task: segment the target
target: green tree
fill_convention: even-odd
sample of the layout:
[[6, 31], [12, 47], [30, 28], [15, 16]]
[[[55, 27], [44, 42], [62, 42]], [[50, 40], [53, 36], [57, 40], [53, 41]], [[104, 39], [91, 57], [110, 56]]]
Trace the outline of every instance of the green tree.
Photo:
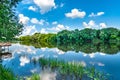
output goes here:
[[0, 40], [10, 40], [19, 35], [20, 35], [23, 29], [23, 26], [20, 22], [19, 24], [19, 20], [16, 14], [15, 13], [15, 9], [17, 5], [21, 0], [1, 0], [0, 3]]
[[106, 28], [101, 30], [99, 35], [100, 39], [106, 42], [110, 42], [108, 41], [112, 40], [116, 41], [118, 37], [119, 38], [120, 37], [119, 34], [119, 30], [115, 28]]

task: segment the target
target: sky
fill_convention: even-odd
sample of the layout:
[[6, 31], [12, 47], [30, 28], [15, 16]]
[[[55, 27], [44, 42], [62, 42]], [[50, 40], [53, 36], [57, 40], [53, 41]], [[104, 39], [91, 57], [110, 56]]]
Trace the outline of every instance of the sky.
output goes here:
[[110, 27], [114, 27], [120, 29], [120, 9], [120, 0], [82, 0], [23, 0], [23, 1], [19, 3], [16, 9], [16, 14], [17, 14], [19, 18], [19, 22], [22, 22], [24, 26], [24, 29], [22, 35], [31, 35], [38, 32], [47, 34], [48, 33], [56, 33], [60, 31], [65, 29], [70, 30], [78, 29], [80, 30], [85, 28], [100, 29]]

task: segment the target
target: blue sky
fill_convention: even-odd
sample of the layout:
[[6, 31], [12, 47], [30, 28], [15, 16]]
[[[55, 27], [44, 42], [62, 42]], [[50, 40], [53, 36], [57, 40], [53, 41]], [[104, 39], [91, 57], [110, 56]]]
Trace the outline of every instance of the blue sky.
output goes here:
[[99, 29], [108, 27], [112, 27], [119, 28], [120, 26], [120, 22], [119, 24], [120, 18], [120, 4], [119, 6], [120, 1], [118, 0], [107, 0], [109, 1], [103, 0], [24, 0], [18, 5], [17, 10], [16, 14], [17, 13], [18, 14], [20, 22], [21, 22], [24, 24], [24, 28], [23, 35], [30, 35], [36, 33], [34, 32], [49, 33], [55, 33], [65, 29], [71, 30], [76, 29], [92, 28]]

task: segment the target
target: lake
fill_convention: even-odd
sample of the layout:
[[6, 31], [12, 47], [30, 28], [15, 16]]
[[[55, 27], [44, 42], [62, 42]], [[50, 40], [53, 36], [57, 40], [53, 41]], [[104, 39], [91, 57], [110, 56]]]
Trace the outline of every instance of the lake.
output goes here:
[[[55, 73], [48, 70], [44, 71], [44, 75], [42, 69], [41, 70], [41, 65], [35, 60], [38, 60], [40, 58], [52, 58], [60, 60], [63, 60], [68, 62], [72, 62], [72, 61], [76, 62], [80, 62], [86, 66], [92, 66], [96, 69], [100, 71], [102, 71], [106, 73], [109, 73], [112, 79], [113, 80], [120, 80], [120, 54], [119, 47], [117, 47], [113, 45], [112, 47], [110, 46], [102, 46], [101, 49], [95, 48], [98, 50], [94, 50], [92, 46], [90, 47], [92, 48], [87, 47], [90, 45], [85, 46], [75, 47], [68, 48], [67, 46], [61, 46], [49, 48], [47, 47], [40, 47], [42, 48], [35, 47], [31, 45], [26, 45], [18, 43], [11, 44], [13, 45], [9, 47], [9, 54], [1, 54], [0, 57], [0, 63], [5, 66], [9, 68], [13, 71], [15, 75], [20, 76], [24, 76], [22, 77], [29, 76], [34, 73], [40, 73], [42, 76], [50, 78], [48, 77], [52, 76], [53, 80], [57, 80], [55, 78], [57, 75]], [[80, 49], [75, 49], [78, 48]], [[47, 79], [50, 80], [52, 79]], [[45, 75], [47, 76], [44, 76]]]

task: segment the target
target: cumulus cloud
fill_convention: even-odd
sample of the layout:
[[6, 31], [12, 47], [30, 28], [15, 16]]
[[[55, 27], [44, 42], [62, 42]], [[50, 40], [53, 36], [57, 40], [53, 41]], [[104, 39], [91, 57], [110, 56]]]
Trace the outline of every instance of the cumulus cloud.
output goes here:
[[70, 13], [65, 13], [65, 16], [71, 18], [84, 18], [86, 14], [86, 12], [84, 11], [80, 11], [77, 9], [72, 9]]
[[38, 24], [39, 22], [36, 18], [32, 18], [31, 21], [31, 23]]
[[34, 2], [40, 9], [41, 14], [43, 14], [49, 11], [56, 6], [55, 3], [55, 1], [53, 0], [33, 0]]
[[99, 24], [101, 28], [106, 28], [108, 26], [104, 23], [101, 23]]
[[86, 28], [90, 28], [97, 29], [106, 28], [108, 26], [104, 23], [99, 23], [98, 25], [94, 22], [96, 21], [91, 20], [87, 23], [88, 22], [83, 22], [83, 26]]
[[61, 25], [63, 24], [59, 24], [55, 26], [50, 28], [42, 28], [40, 31], [40, 33], [45, 33], [46, 34], [50, 32], [51, 33], [56, 33], [63, 30], [67, 30], [71, 29], [67, 26]]
[[84, 22], [83, 21], [83, 26], [86, 28], [91, 28], [95, 26], [96, 25], [94, 21], [92, 20], [91, 19], [88, 23]]
[[42, 20], [38, 20], [37, 18], [32, 18], [31, 21], [31, 23], [36, 24], [44, 25], [45, 21], [46, 20], [40, 19]]
[[67, 26], [65, 26], [61, 24], [59, 24], [55, 27], [52, 27], [50, 30], [57, 32], [59, 32], [59, 31], [67, 29], [68, 31], [69, 27]]
[[30, 19], [29, 18], [29, 17], [22, 15], [24, 14], [19, 14], [19, 22], [24, 23], [22, 24], [27, 24]]
[[37, 10], [37, 8], [32, 6], [29, 6], [28, 10], [35, 11]]
[[92, 17], [101, 16], [105, 14], [104, 12], [100, 12], [96, 13], [96, 14], [92, 12], [89, 16], [90, 17]]
[[46, 29], [44, 28], [43, 27], [40, 31], [40, 33], [47, 34], [48, 33]]
[[[39, 22], [40, 25], [44, 25], [45, 21], [46, 20], [41, 19]], [[47, 21], [46, 24], [49, 24]]]
[[21, 36], [29, 35], [33, 35], [34, 33], [38, 32], [35, 26], [34, 25], [32, 26], [27, 26], [25, 27]]

